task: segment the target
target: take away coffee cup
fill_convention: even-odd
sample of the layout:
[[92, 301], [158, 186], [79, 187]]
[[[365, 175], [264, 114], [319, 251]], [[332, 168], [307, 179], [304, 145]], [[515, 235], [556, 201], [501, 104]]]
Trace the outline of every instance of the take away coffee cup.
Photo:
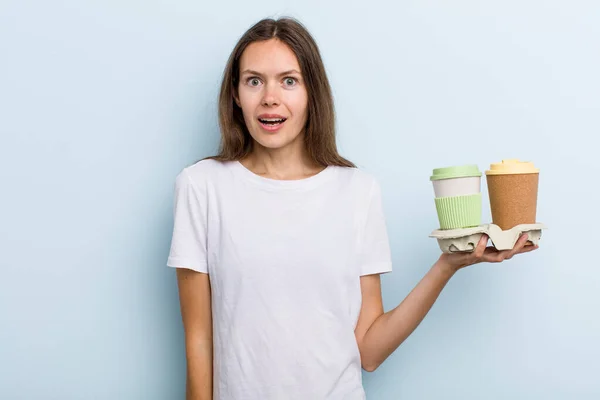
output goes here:
[[503, 230], [508, 230], [520, 224], [536, 224], [536, 216], [539, 175], [539, 170], [530, 162], [522, 162], [516, 159], [506, 159], [499, 163], [493, 163], [486, 173], [486, 177], [493, 224], [497, 225]]
[[481, 223], [482, 203], [481, 192], [481, 178], [482, 174], [476, 165], [461, 165], [434, 169], [430, 180], [432, 181], [435, 195], [435, 203], [439, 222], [441, 230], [465, 228], [479, 226]]

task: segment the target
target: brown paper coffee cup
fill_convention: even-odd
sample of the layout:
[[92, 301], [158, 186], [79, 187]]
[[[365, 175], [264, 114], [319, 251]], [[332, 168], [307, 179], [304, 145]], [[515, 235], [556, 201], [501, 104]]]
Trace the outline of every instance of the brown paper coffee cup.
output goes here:
[[515, 160], [503, 160], [502, 163], [492, 164], [490, 170], [486, 171], [486, 177], [492, 217], [492, 223], [499, 226], [503, 230], [507, 230], [521, 224], [536, 224], [537, 201], [539, 178], [539, 169], [535, 168], [532, 163]]

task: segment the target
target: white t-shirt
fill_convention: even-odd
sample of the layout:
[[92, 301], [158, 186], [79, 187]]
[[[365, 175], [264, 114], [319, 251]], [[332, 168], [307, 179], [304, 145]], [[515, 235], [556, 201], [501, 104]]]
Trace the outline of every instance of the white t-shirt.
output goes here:
[[378, 183], [372, 176], [358, 169], [330, 166], [310, 178], [284, 181], [269, 179], [253, 173], [240, 163], [204, 160], [182, 170], [176, 179], [174, 229], [167, 266], [186, 268], [209, 274], [212, 292], [214, 359], [214, 400], [351, 400], [366, 399], [362, 384], [360, 355], [354, 333], [361, 306], [360, 276], [391, 271], [391, 256]]

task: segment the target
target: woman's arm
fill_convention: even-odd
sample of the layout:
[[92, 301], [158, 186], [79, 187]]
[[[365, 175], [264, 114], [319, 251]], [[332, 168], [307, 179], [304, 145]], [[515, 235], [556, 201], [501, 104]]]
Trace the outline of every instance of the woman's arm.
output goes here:
[[395, 308], [387, 313], [383, 313], [379, 275], [361, 276], [361, 287], [363, 299], [363, 305], [355, 333], [359, 346], [363, 368], [367, 371], [372, 372], [413, 332], [424, 318], [435, 302], [444, 287], [454, 273], [436, 263], [404, 300]]
[[183, 268], [177, 268], [177, 277], [181, 312], [185, 335], [185, 342], [187, 366], [186, 400], [212, 400], [213, 375], [212, 370], [212, 353], [213, 347], [212, 334], [211, 292], [209, 275]]
[[499, 251], [487, 246], [488, 238], [484, 235], [473, 253], [449, 254], [443, 254], [423, 278], [404, 300], [395, 308], [387, 313], [383, 312], [380, 281], [379, 275], [361, 276], [361, 288], [363, 301], [359, 318], [355, 332], [360, 351], [363, 368], [370, 372], [374, 371], [417, 327], [429, 311], [445, 286], [456, 271], [466, 266], [482, 262], [500, 262], [517, 254], [535, 250], [537, 246], [525, 246], [527, 241], [527, 234], [521, 237], [512, 250]]

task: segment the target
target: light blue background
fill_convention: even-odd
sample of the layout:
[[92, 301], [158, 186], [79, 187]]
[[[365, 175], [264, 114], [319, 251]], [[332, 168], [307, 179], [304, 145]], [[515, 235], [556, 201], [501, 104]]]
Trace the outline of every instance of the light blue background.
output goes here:
[[[437, 244], [428, 236], [437, 223], [430, 179], [431, 168], [473, 162], [483, 169], [504, 158], [531, 160], [541, 169], [538, 220], [547, 224], [539, 250], [499, 265], [477, 265], [455, 275], [417, 331], [375, 372], [364, 376], [369, 399], [579, 399], [600, 399], [600, 264], [592, 224], [598, 224], [600, 104], [600, 3], [593, 1], [382, 1], [290, 2], [262, 0], [246, 2], [62, 0], [56, 2], [4, 0], [0, 6], [0, 249], [0, 399], [183, 399], [185, 381], [184, 351], [174, 270], [165, 267], [172, 225], [172, 193], [175, 175], [186, 165], [215, 152], [217, 145], [216, 98], [225, 61], [240, 35], [263, 16], [293, 15], [305, 23], [319, 43], [335, 93], [341, 153], [378, 176], [382, 185], [396, 271], [382, 279], [386, 311], [400, 303], [439, 256]], [[484, 202], [484, 219], [489, 221], [489, 206]]]

